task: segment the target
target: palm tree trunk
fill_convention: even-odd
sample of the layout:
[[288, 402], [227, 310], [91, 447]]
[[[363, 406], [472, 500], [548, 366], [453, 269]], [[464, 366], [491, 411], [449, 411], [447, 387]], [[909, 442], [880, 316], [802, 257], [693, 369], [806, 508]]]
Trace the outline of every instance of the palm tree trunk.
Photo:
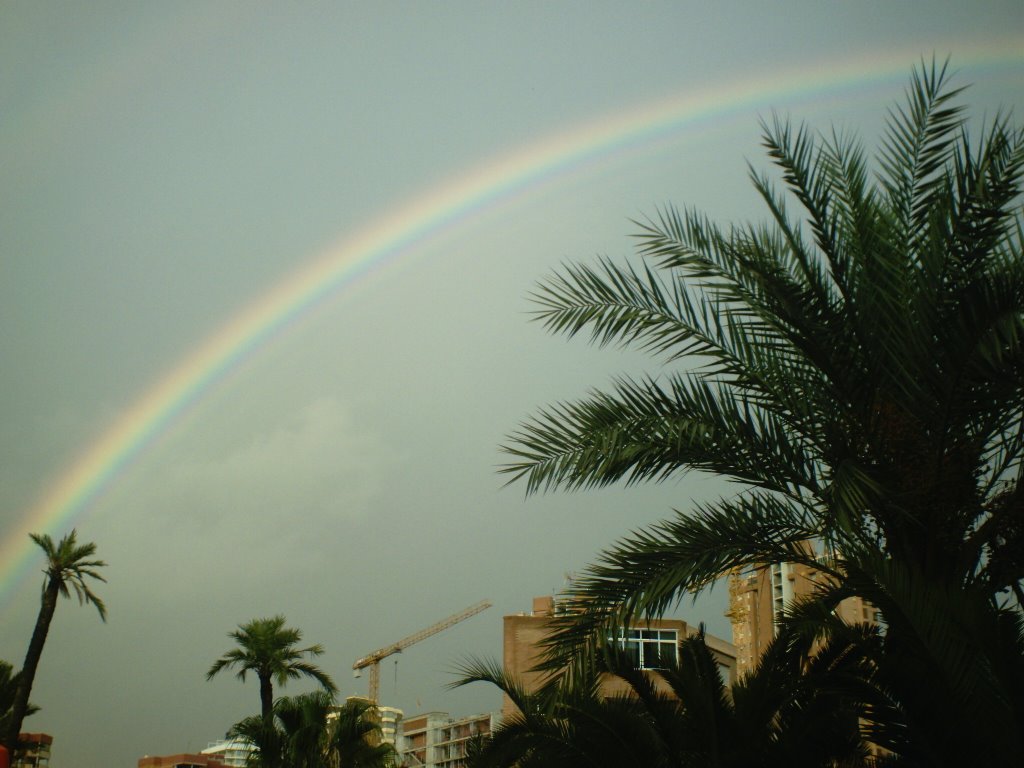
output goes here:
[[17, 745], [22, 723], [28, 708], [28, 703], [35, 676], [58, 600], [60, 585], [60, 581], [51, 576], [44, 591], [36, 624], [26, 654], [12, 710], [8, 732], [4, 736], [4, 744], [12, 756]]
[[[268, 673], [259, 672], [261, 709], [263, 729], [265, 735], [269, 735], [274, 728], [273, 693], [272, 676]], [[267, 768], [279, 768], [280, 757], [277, 751], [276, 739], [272, 742], [274, 747], [269, 754], [261, 754], [261, 764]]]
[[261, 714], [265, 724], [270, 725], [273, 721], [273, 694], [272, 681], [269, 674], [264, 675], [259, 673], [260, 688]]

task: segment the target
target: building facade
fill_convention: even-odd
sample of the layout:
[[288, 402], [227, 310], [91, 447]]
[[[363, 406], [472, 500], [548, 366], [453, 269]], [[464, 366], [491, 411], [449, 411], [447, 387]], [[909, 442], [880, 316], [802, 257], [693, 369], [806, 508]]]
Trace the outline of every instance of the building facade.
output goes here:
[[[544, 681], [545, 673], [534, 670], [542, 659], [543, 642], [549, 634], [551, 619], [559, 614], [560, 608], [558, 601], [551, 596], [534, 597], [532, 612], [505, 616], [503, 631], [503, 664], [505, 672], [521, 683], [527, 692], [536, 689]], [[697, 633], [697, 629], [681, 619], [653, 619], [636, 622], [633, 626], [623, 629], [615, 639], [635, 661], [640, 669], [657, 669], [677, 660], [678, 646], [683, 639]], [[737, 674], [736, 651], [732, 643], [705, 633], [705, 642], [715, 657], [726, 685], [734, 682]], [[629, 688], [622, 680], [609, 676], [601, 686], [606, 696], [626, 692]], [[506, 716], [516, 711], [514, 706], [506, 696], [501, 713]]]
[[249, 757], [253, 750], [253, 745], [247, 740], [236, 738], [234, 739], [227, 739], [211, 742], [200, 754], [214, 758], [228, 768], [245, 768]]
[[[731, 574], [729, 578], [729, 609], [726, 614], [732, 622], [733, 644], [736, 650], [737, 672], [742, 675], [752, 670], [766, 647], [775, 635], [785, 607], [794, 600], [810, 594], [823, 577], [823, 573], [806, 564], [786, 563], [775, 563]], [[859, 597], [852, 597], [842, 601], [837, 610], [837, 615], [847, 623], [876, 622], [877, 618], [874, 608]]]
[[215, 756], [204, 754], [180, 753], [175, 755], [157, 756], [145, 756], [139, 759], [137, 763], [138, 768], [225, 768], [224, 764], [219, 761]]
[[498, 722], [497, 712], [455, 719], [444, 712], [430, 712], [410, 717], [402, 722], [402, 734], [399, 747], [401, 764], [410, 768], [463, 768], [465, 761], [467, 744], [474, 738], [489, 735]]
[[12, 768], [49, 768], [53, 739], [51, 735], [43, 733], [19, 733], [19, 738], [20, 747], [12, 764]]

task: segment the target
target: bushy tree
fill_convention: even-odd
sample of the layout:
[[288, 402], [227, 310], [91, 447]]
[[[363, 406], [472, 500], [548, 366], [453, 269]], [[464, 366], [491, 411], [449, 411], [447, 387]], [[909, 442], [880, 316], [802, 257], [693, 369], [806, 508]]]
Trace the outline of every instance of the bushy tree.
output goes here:
[[383, 741], [379, 714], [375, 705], [368, 700], [355, 698], [348, 700], [340, 707], [328, 733], [328, 752], [333, 768], [390, 768], [397, 763], [397, 754], [393, 746]]
[[232, 728], [228, 737], [246, 739], [254, 748], [249, 761], [252, 768], [391, 768], [395, 763], [395, 749], [383, 741], [376, 708], [369, 701], [354, 699], [336, 707], [332, 695], [322, 690], [293, 697], [282, 697], [273, 704], [273, 716], [269, 724], [262, 716], [252, 716], [241, 721]]

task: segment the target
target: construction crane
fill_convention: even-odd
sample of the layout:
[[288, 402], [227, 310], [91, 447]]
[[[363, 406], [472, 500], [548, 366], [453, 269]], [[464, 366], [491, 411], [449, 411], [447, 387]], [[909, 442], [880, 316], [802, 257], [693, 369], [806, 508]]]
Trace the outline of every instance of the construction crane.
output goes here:
[[406, 648], [467, 619], [483, 611], [492, 606], [491, 601], [483, 600], [430, 626], [391, 644], [374, 651], [355, 661], [353, 665], [354, 677], [360, 677], [362, 669], [369, 667], [369, 698], [372, 702], [377, 703], [379, 693], [380, 661], [394, 654], [402, 652]]

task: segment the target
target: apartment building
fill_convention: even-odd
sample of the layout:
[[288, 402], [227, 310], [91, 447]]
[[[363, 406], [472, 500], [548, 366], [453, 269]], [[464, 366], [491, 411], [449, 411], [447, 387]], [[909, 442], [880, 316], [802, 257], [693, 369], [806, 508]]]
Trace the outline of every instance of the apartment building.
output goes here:
[[462, 768], [465, 762], [467, 744], [474, 738], [489, 735], [498, 722], [498, 713], [481, 714], [456, 719], [451, 717], [445, 712], [429, 712], [405, 719], [402, 724], [402, 736], [399, 751], [403, 766], [410, 768]]
[[19, 733], [19, 740], [22, 746], [15, 758], [10, 768], [49, 768], [53, 739], [51, 735], [43, 733]]

